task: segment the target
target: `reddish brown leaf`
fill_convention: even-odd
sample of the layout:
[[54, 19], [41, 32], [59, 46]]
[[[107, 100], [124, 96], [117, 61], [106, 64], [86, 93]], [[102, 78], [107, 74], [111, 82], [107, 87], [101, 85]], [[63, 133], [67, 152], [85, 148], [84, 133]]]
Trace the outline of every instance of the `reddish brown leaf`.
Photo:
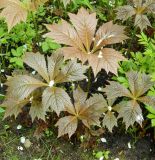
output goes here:
[[[102, 25], [96, 33], [96, 37], [95, 34], [97, 23], [96, 14], [94, 13], [89, 13], [86, 9], [82, 8], [80, 8], [77, 14], [74, 14], [70, 13], [69, 15], [71, 23], [72, 21], [73, 26], [65, 21], [63, 19], [61, 24], [47, 25], [46, 26], [50, 31], [49, 33], [45, 34], [45, 37], [49, 37], [53, 39], [58, 43], [67, 45], [69, 47], [64, 47], [60, 49], [63, 53], [65, 57], [65, 59], [74, 58], [79, 58], [82, 62], [83, 63], [87, 61], [87, 59], [90, 63], [89, 64], [93, 69], [96, 75], [101, 69], [102, 68], [106, 70], [108, 72], [110, 71], [115, 74], [117, 73], [118, 63], [118, 61], [122, 60], [126, 60], [120, 55], [115, 54], [114, 49], [108, 50], [105, 47], [105, 52], [107, 52], [112, 52], [108, 54], [106, 53], [105, 54], [106, 59], [103, 55], [103, 63], [92, 54], [95, 54], [100, 53], [104, 51], [103, 47], [106, 45], [110, 44], [119, 43], [128, 38], [124, 34], [124, 29], [125, 27], [114, 24], [111, 22], [106, 23]], [[93, 61], [94, 57], [95, 59], [95, 64]], [[113, 63], [112, 59], [114, 60], [114, 64], [110, 64]], [[105, 59], [107, 61], [105, 63], [104, 61]], [[111, 56], [114, 55], [114, 57]]]
[[87, 12], [84, 8], [80, 8], [82, 9], [79, 9], [78, 13], [76, 14], [69, 13], [70, 20], [78, 33], [79, 36], [82, 41], [82, 42], [87, 50], [89, 52], [92, 41], [95, 34], [97, 24], [96, 13], [89, 14], [89, 12]]
[[69, 136], [69, 138], [73, 135], [77, 128], [78, 121], [77, 117], [73, 116], [65, 116], [67, 117], [60, 118], [56, 124], [56, 127], [57, 125], [59, 130], [58, 133], [58, 137], [63, 136], [61, 135], [68, 134]]
[[26, 22], [28, 11], [27, 13], [27, 9], [24, 8], [22, 2], [21, 2], [18, 0], [5, 0], [7, 2], [5, 3], [4, 4], [4, 0], [2, 0], [1, 0], [2, 6], [0, 8], [4, 8], [0, 14], [0, 17], [4, 17], [5, 18], [8, 25], [8, 31], [9, 31], [17, 24], [21, 22], [21, 21]]
[[121, 61], [126, 60], [119, 52], [113, 49], [107, 48], [105, 48], [101, 50], [98, 55], [94, 54], [90, 55], [89, 60], [88, 59], [90, 66], [94, 66], [92, 68], [94, 72], [95, 76], [103, 67], [105, 69], [107, 73], [109, 72], [113, 73], [117, 75], [117, 70], [119, 66], [118, 62]]
[[[76, 129], [77, 129], [78, 121], [81, 120], [84, 125], [89, 128], [90, 128], [91, 125], [95, 125], [100, 126], [100, 122], [99, 119], [102, 112], [101, 112], [104, 107], [104, 103], [105, 101], [102, 95], [92, 95], [94, 96], [87, 100], [86, 99], [86, 93], [84, 93], [79, 87], [74, 93], [73, 98], [74, 96], [75, 102], [74, 100], [74, 105], [66, 105], [65, 110], [66, 111], [71, 115], [62, 118], [57, 122], [56, 126], [58, 126], [59, 132], [59, 136], [61, 136], [65, 134], [68, 134], [70, 138], [70, 136], [75, 133]], [[81, 99], [80, 97], [83, 95], [83, 96]]]

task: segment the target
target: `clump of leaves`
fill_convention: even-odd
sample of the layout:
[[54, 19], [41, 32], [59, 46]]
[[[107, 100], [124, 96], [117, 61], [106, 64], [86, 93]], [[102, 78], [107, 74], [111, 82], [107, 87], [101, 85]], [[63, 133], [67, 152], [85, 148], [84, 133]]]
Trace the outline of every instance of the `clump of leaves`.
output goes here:
[[142, 30], [147, 28], [147, 26], [151, 26], [150, 22], [146, 15], [144, 14], [151, 13], [155, 13], [155, 1], [153, 0], [144, 0], [146, 1], [140, 0], [133, 0], [133, 6], [129, 5], [121, 6], [116, 9], [117, 11], [117, 16], [116, 18], [124, 21], [128, 19], [128, 18], [133, 16], [134, 14], [135, 16], [135, 21], [134, 25], [139, 27]]
[[97, 24], [96, 13], [92, 13], [90, 14], [86, 9], [82, 8], [77, 12], [79, 13], [75, 14], [69, 13], [70, 20], [73, 25], [64, 20], [63, 19], [61, 24], [46, 25], [47, 29], [51, 31], [43, 36], [48, 37], [53, 39], [58, 43], [63, 44], [69, 46], [67, 47], [60, 48], [63, 53], [65, 57], [65, 59], [72, 58], [79, 58], [83, 63], [87, 61], [88, 59], [89, 64], [92, 68], [94, 72], [95, 76], [102, 68], [106, 70], [106, 72], [111, 72], [115, 74], [117, 74], [117, 68], [119, 67], [118, 62], [126, 59], [117, 51], [111, 48], [103, 48], [107, 45], [108, 45], [121, 42], [127, 38], [128, 37], [124, 35], [124, 26], [116, 25], [118, 24], [113, 24], [112, 21], [108, 22], [104, 24], [99, 28], [97, 32], [96, 31]]
[[127, 128], [131, 125], [132, 125], [136, 122], [137, 122], [141, 125], [142, 125], [143, 119], [142, 111], [140, 107], [140, 105], [141, 103], [155, 107], [155, 98], [150, 96], [145, 95], [145, 94], [154, 84], [155, 83], [151, 82], [150, 77], [147, 75], [143, 73], [139, 73], [135, 71], [131, 71], [125, 74], [128, 80], [129, 85], [129, 89], [126, 88], [122, 85], [117, 82], [111, 81], [109, 85], [104, 88], [104, 91], [107, 95], [108, 99], [114, 99], [120, 97], [125, 97], [115, 108], [119, 114], [118, 118], [120, 118], [122, 117], [124, 122], [125, 122]]
[[26, 22], [27, 18], [28, 12], [33, 11], [35, 11], [38, 7], [38, 6], [43, 4], [49, 0], [31, 0], [33, 1], [29, 0], [24, 2], [23, 0], [23, 2], [19, 0], [0, 0], [0, 9], [3, 9], [1, 13], [0, 12], [0, 17], [4, 17], [7, 23], [8, 27], [8, 31], [9, 31], [17, 24], [21, 22]]
[[26, 74], [22, 74], [10, 77], [9, 78], [7, 83], [6, 83], [8, 87], [7, 91], [7, 95], [5, 100], [3, 104], [6, 108], [5, 117], [13, 115], [17, 116], [22, 110], [23, 106], [30, 102], [31, 103], [30, 114], [33, 120], [37, 117], [44, 120], [46, 112], [50, 110], [55, 111], [58, 116], [60, 112], [63, 111], [65, 106], [70, 106], [71, 102], [70, 97], [64, 89], [60, 87], [60, 84], [66, 82], [83, 80], [85, 77], [83, 74], [87, 68], [76, 62], [76, 60], [70, 61], [66, 64], [64, 64], [63, 54], [56, 52], [58, 53], [53, 53], [49, 58], [48, 56], [46, 61], [44, 56], [39, 53], [26, 53], [23, 58], [23, 60], [27, 65], [39, 73], [35, 78], [31, 76]]
[[66, 106], [65, 107], [66, 113], [67, 111], [69, 115], [59, 119], [57, 123], [56, 122], [56, 126], [58, 126], [58, 137], [63, 136], [61, 135], [68, 134], [70, 138], [75, 132], [76, 131], [78, 126], [78, 122], [81, 121], [85, 126], [89, 128], [93, 125], [100, 126], [100, 122], [99, 119], [103, 111], [104, 101], [104, 99], [102, 95], [95, 94], [87, 100], [87, 93], [82, 91], [79, 87], [78, 89], [77, 89], [73, 92], [74, 102], [73, 104]]

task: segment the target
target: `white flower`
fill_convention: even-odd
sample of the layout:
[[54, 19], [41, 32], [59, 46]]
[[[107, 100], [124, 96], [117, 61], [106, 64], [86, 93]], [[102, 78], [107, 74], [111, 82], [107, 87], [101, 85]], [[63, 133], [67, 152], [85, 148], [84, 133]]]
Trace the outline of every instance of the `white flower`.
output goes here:
[[114, 6], [114, 2], [113, 1], [109, 1], [109, 4], [112, 8]]
[[114, 160], [119, 160], [119, 158], [115, 158]]
[[75, 86], [75, 84], [73, 82], [72, 85], [73, 89]]
[[103, 156], [99, 158], [99, 160], [103, 160], [105, 158]]
[[100, 87], [98, 87], [98, 91], [102, 91], [102, 88]]
[[138, 123], [142, 123], [143, 119], [144, 121], [142, 114], [140, 114], [136, 116], [136, 120]]
[[106, 143], [108, 141], [104, 138], [101, 138], [101, 142]]
[[112, 109], [112, 107], [110, 106], [108, 106], [108, 110], [111, 111]]
[[24, 144], [26, 140], [26, 138], [25, 137], [21, 137], [20, 140], [21, 143]]
[[22, 46], [25, 47], [23, 48], [27, 49], [27, 44], [26, 44]]
[[4, 69], [1, 69], [1, 72], [4, 72]]
[[43, 44], [40, 42], [35, 44], [39, 45], [37, 46], [41, 46]]
[[19, 151], [23, 151], [23, 147], [22, 146], [18, 146], [17, 148]]
[[18, 125], [17, 128], [19, 130], [23, 127], [20, 125]]
[[131, 149], [131, 144], [132, 143], [128, 142], [128, 148]]
[[29, 103], [32, 103], [33, 97], [34, 96], [30, 97], [29, 101], [31, 102]]
[[34, 75], [36, 74], [36, 71], [33, 71], [31, 72], [33, 76]]
[[95, 37], [93, 37], [92, 41], [95, 41]]
[[96, 3], [96, 1], [91, 2], [89, 3], [92, 4], [92, 5]]
[[0, 84], [1, 88], [3, 88], [3, 83]]
[[53, 87], [54, 83], [54, 80], [51, 80], [49, 84], [49, 87]]
[[86, 78], [86, 82], [88, 82], [88, 78]]
[[99, 58], [103, 58], [103, 56], [102, 53], [103, 55], [102, 51], [100, 51], [98, 57]]

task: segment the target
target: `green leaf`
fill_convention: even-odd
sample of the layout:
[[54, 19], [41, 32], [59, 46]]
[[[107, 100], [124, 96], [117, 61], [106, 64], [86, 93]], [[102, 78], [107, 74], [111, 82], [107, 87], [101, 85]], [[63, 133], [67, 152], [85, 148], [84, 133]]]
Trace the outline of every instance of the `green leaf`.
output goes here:
[[4, 113], [5, 111], [0, 105], [0, 113]]
[[153, 114], [149, 114], [148, 113], [147, 118], [151, 119], [155, 119], [155, 115]]
[[5, 95], [1, 94], [0, 95], [0, 100], [3, 100], [5, 97]]
[[17, 57], [21, 57], [22, 56], [24, 51], [24, 47], [22, 46], [20, 47], [19, 47], [15, 50], [16, 49], [11, 49], [11, 52], [13, 56]]
[[45, 52], [49, 50], [49, 48], [48, 43], [44, 42], [42, 44], [42, 48], [43, 52]]
[[152, 119], [151, 122], [152, 127], [155, 127], [155, 119]]
[[46, 38], [46, 40], [42, 43], [41, 47], [42, 46], [43, 53], [44, 52], [46, 52], [50, 50], [56, 50], [60, 48], [61, 46], [62, 45], [58, 44], [50, 39], [51, 38]]
[[101, 158], [103, 156], [103, 152], [101, 151], [100, 151], [96, 153], [95, 157], [97, 158]]
[[127, 88], [129, 87], [129, 85], [127, 79], [125, 77], [119, 76], [121, 77], [117, 77], [117, 81], [121, 83]]
[[23, 62], [21, 58], [19, 57], [12, 57], [14, 58], [10, 58], [10, 63], [14, 63], [21, 68], [23, 68]]
[[153, 114], [155, 114], [155, 109], [151, 106], [146, 106], [146, 109]]

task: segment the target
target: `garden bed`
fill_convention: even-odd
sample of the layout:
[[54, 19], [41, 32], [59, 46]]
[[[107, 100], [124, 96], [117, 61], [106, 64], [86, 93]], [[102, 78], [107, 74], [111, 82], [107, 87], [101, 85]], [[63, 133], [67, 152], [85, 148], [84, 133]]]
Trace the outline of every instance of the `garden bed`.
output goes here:
[[[132, 137], [128, 134], [121, 134], [117, 133], [113, 134], [104, 134], [100, 137], [92, 139], [92, 141], [95, 141], [91, 148], [81, 148], [79, 142], [75, 144], [75, 143], [67, 141], [61, 138], [57, 139], [55, 134], [54, 136], [52, 131], [44, 133], [41, 139], [37, 140], [37, 139], [33, 137], [34, 132], [33, 128], [22, 127], [21, 129], [17, 129], [18, 123], [14, 123], [10, 124], [9, 122], [5, 121], [0, 123], [0, 159], [3, 160], [61, 160], [96, 160], [95, 155], [93, 155], [94, 151], [96, 153], [106, 151], [110, 151], [108, 160], [114, 160], [115, 158], [119, 158], [119, 160], [155, 160], [155, 147], [154, 143], [149, 136], [137, 139]], [[29, 148], [25, 148], [24, 144], [21, 143], [21, 137], [25, 137], [25, 138], [29, 139], [32, 144]], [[102, 142], [101, 138], [105, 138], [107, 142]], [[130, 147], [131, 144], [131, 149]]]

